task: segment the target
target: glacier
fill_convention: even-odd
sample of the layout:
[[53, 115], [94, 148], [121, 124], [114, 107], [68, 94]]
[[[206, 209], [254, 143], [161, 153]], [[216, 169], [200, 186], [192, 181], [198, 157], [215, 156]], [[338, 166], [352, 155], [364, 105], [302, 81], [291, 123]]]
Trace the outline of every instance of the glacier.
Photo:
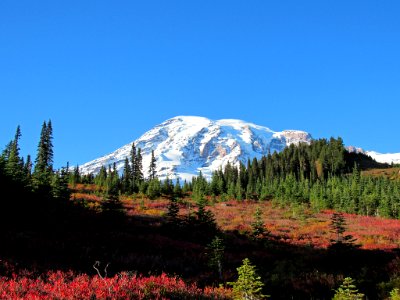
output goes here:
[[178, 116], [167, 120], [148, 131], [134, 141], [120, 148], [109, 154], [79, 166], [81, 173], [98, 173], [101, 167], [116, 164], [117, 171], [122, 172], [125, 158], [130, 156], [131, 147], [134, 142], [137, 149], [141, 148], [143, 160], [143, 176], [148, 177], [148, 169], [153, 149], [156, 159], [156, 169], [158, 178], [162, 180], [166, 178], [185, 180], [189, 181], [200, 172], [208, 179], [212, 176], [212, 172], [226, 166], [228, 162], [232, 165], [237, 166], [241, 163], [246, 163], [248, 159], [259, 158], [270, 153], [282, 151], [289, 144], [310, 143], [312, 139], [311, 135], [305, 131], [293, 130], [285, 130], [277, 133], [266, 127], [243, 121], [234, 119], [211, 120], [205, 117], [191, 116]]

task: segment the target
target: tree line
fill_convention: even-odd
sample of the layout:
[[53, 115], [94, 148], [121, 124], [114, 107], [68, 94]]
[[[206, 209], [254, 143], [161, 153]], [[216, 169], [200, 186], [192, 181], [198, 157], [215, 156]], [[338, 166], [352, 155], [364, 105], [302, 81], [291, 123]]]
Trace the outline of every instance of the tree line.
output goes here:
[[20, 126], [17, 126], [16, 132], [14, 137], [6, 146], [0, 156], [0, 179], [1, 185], [14, 193], [32, 192], [39, 197], [48, 198], [52, 198], [69, 199], [70, 192], [68, 186], [69, 175], [67, 167], [56, 170], [53, 167], [53, 130], [51, 120], [43, 123], [37, 150], [37, 155], [33, 163], [29, 154], [25, 159], [20, 154], [20, 150], [19, 143], [22, 136]]
[[400, 218], [400, 189], [399, 182], [382, 177], [361, 176], [361, 170], [371, 168], [385, 168], [389, 165], [378, 163], [365, 154], [348, 152], [344, 146], [343, 141], [340, 137], [336, 138], [314, 140], [309, 144], [291, 145], [279, 153], [275, 152], [259, 159], [255, 158], [248, 160], [246, 165], [242, 163], [237, 166], [229, 163], [222, 169], [214, 171], [209, 182], [201, 173], [190, 181], [181, 183], [178, 178], [175, 182], [168, 178], [162, 181], [157, 178], [156, 169], [156, 160], [153, 150], [151, 162], [149, 166], [149, 177], [144, 179], [141, 151], [132, 144], [130, 156], [126, 158], [121, 177], [117, 172], [115, 163], [107, 168], [103, 166], [97, 175], [80, 175], [78, 166], [70, 174], [70, 183], [96, 183], [105, 195], [112, 195], [142, 193], [153, 199], [162, 195], [176, 197], [181, 197], [189, 193], [196, 199], [207, 196], [215, 199], [224, 200], [231, 199], [242, 200], [246, 199], [257, 200], [271, 200], [275, 203], [282, 206], [292, 205], [297, 206], [306, 205], [317, 211], [324, 209], [334, 209], [345, 212], [394, 218]]
[[387, 167], [360, 153], [351, 153], [346, 150], [341, 138], [321, 139], [313, 141], [309, 144], [291, 145], [279, 153], [275, 152], [258, 159], [247, 160], [247, 165], [240, 163], [238, 167], [228, 163], [223, 169], [215, 170], [209, 182], [201, 173], [190, 182], [167, 179], [161, 181], [157, 178], [156, 167], [156, 159], [153, 150], [148, 168], [148, 178], [144, 178], [141, 149], [132, 144], [130, 155], [125, 159], [122, 174], [118, 173], [115, 163], [107, 168], [103, 166], [97, 174], [80, 175], [79, 166], [72, 169], [67, 166], [55, 171], [53, 167], [53, 135], [52, 122], [43, 122], [36, 158], [33, 162], [29, 155], [25, 158], [21, 157], [19, 145], [22, 134], [18, 125], [14, 138], [6, 145], [0, 157], [0, 178], [3, 186], [12, 186], [16, 189], [28, 190], [45, 197], [68, 199], [70, 194], [68, 184], [73, 185], [77, 183], [95, 183], [99, 190], [107, 199], [118, 200], [119, 195], [126, 194], [143, 193], [153, 200], [162, 195], [179, 198], [190, 193], [196, 200], [206, 196], [221, 200], [234, 199], [271, 200], [278, 205], [308, 206], [317, 211], [323, 209], [333, 209], [344, 212], [395, 218], [400, 218], [400, 182], [382, 177], [361, 176], [361, 170], [370, 167]]

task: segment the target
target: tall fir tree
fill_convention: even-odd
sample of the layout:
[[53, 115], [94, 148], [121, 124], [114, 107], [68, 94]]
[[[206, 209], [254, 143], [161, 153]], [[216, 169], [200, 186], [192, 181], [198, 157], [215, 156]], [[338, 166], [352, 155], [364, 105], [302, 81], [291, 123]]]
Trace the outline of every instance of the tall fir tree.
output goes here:
[[26, 182], [30, 182], [31, 180], [32, 169], [32, 165], [31, 156], [29, 155], [27, 155], [27, 157], [26, 161], [24, 165], [24, 173], [26, 180]]
[[132, 173], [129, 161], [130, 160], [126, 157], [124, 162], [124, 166], [123, 173], [121, 181], [122, 186], [121, 187], [123, 193], [130, 193], [131, 191], [131, 183]]
[[132, 192], [136, 192], [137, 191], [136, 180], [135, 178], [136, 174], [136, 150], [135, 143], [132, 143], [132, 145], [130, 153], [131, 174], [131, 190]]
[[13, 180], [21, 181], [24, 179], [23, 172], [23, 160], [20, 158], [19, 153], [19, 140], [21, 136], [21, 133], [20, 126], [17, 126], [15, 136], [13, 141], [11, 141], [9, 150], [7, 152], [8, 155], [5, 166], [6, 172]]
[[356, 243], [355, 245], [356, 239], [351, 235], [345, 235], [346, 228], [347, 226], [346, 221], [342, 213], [338, 213], [334, 212], [331, 218], [331, 222], [330, 226], [335, 237], [334, 239], [331, 239], [331, 242], [330, 249], [338, 249], [340, 250], [346, 248], [357, 247]]
[[136, 183], [137, 186], [139, 186], [143, 180], [143, 167], [141, 150], [139, 147], [136, 154], [136, 156], [134, 170], [135, 174], [134, 176]]
[[45, 122], [43, 123], [38, 146], [38, 151], [37, 156], [35, 162], [34, 173], [33, 173], [36, 185], [39, 186], [50, 186], [51, 182], [51, 176], [53, 172], [53, 149], [52, 138], [53, 140], [52, 132], [52, 128], [51, 121], [48, 121], [48, 123]]
[[154, 154], [154, 150], [152, 150], [151, 154], [151, 158], [149, 168], [149, 179], [152, 180], [156, 178], [156, 160]]

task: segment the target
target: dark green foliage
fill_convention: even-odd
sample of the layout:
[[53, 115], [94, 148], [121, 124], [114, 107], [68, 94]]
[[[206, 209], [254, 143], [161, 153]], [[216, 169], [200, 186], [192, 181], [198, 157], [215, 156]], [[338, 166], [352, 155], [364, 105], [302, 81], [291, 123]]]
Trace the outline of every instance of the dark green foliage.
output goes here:
[[132, 147], [130, 153], [131, 174], [131, 187], [130, 191], [133, 192], [137, 192], [138, 187], [136, 185], [136, 177], [135, 179], [136, 173], [136, 148], [134, 143], [132, 143]]
[[11, 141], [4, 152], [4, 158], [6, 162], [5, 165], [5, 171], [13, 180], [22, 181], [24, 180], [24, 165], [23, 161], [20, 157], [19, 152], [20, 148], [19, 147], [19, 141], [21, 137], [21, 133], [20, 126], [18, 126], [15, 135], [14, 140]]
[[204, 197], [202, 197], [198, 199], [197, 204], [198, 208], [196, 212], [195, 213], [195, 218], [193, 221], [195, 225], [201, 232], [205, 233], [209, 236], [214, 235], [217, 231], [217, 226], [215, 218], [212, 212], [206, 209], [206, 204], [207, 202]]
[[169, 196], [173, 196], [174, 192], [174, 186], [172, 180], [171, 180], [167, 177], [162, 183], [162, 185], [161, 190], [164, 195]]
[[192, 195], [194, 200], [197, 201], [200, 199], [204, 199], [204, 197], [208, 192], [208, 184], [207, 180], [203, 176], [201, 171], [200, 170], [198, 177], [194, 177], [192, 180], [192, 189], [193, 193]]
[[223, 278], [223, 264], [225, 248], [224, 244], [223, 239], [217, 236], [215, 236], [213, 240], [206, 247], [208, 259], [208, 265], [212, 268], [217, 271], [220, 280], [224, 279]]
[[69, 199], [71, 193], [69, 187], [68, 189], [69, 176], [68, 172], [66, 168], [61, 168], [61, 170], [60, 171], [56, 171], [53, 175], [52, 182], [52, 193], [54, 198], [59, 199]]
[[151, 157], [149, 169], [149, 180], [152, 180], [156, 178], [156, 159], [154, 155], [154, 150], [152, 150], [151, 155]]
[[43, 123], [38, 146], [38, 150], [34, 168], [33, 176], [36, 187], [43, 190], [50, 186], [53, 169], [53, 146], [52, 141], [53, 137], [51, 120]]
[[100, 169], [99, 173], [95, 176], [94, 181], [95, 184], [101, 187], [105, 187], [106, 185], [108, 175], [107, 170], [104, 165]]
[[161, 187], [160, 182], [158, 179], [154, 179], [149, 181], [146, 194], [147, 194], [148, 197], [153, 200], [161, 196]]
[[[184, 186], [185, 191], [192, 189], [194, 199], [206, 196], [220, 196], [220, 200], [233, 198], [241, 200], [245, 198], [255, 200], [272, 200], [280, 206], [295, 205], [309, 205], [315, 212], [324, 209], [333, 209], [350, 213], [396, 218], [400, 218], [400, 189], [399, 182], [383, 178], [364, 177], [359, 174], [362, 169], [371, 158], [361, 154], [356, 156], [346, 151], [340, 138], [331, 140], [324, 139], [313, 141], [310, 145], [302, 144], [296, 146], [292, 145], [286, 148], [280, 153], [274, 153], [257, 160], [247, 161], [247, 168], [242, 164], [237, 168], [229, 164], [223, 169], [214, 172], [210, 182], [207, 182], [202, 174], [193, 179], [192, 186], [188, 185]], [[386, 166], [380, 163], [381, 168]]]
[[175, 197], [180, 198], [183, 196], [183, 193], [179, 178], [177, 178], [176, 183], [175, 182], [173, 193]]
[[82, 179], [83, 176], [80, 174], [80, 170], [78, 164], [76, 167], [75, 166], [71, 172], [69, 169], [69, 165], [67, 165], [66, 171], [67, 171], [69, 175], [68, 178], [68, 183], [72, 186], [74, 186], [79, 183], [82, 183], [83, 180]]
[[171, 198], [169, 201], [169, 203], [167, 209], [166, 218], [168, 223], [175, 226], [179, 224], [179, 220], [178, 216], [179, 212], [179, 206], [176, 199], [175, 198]]
[[143, 174], [143, 166], [142, 159], [141, 150], [142, 149], [138, 148], [134, 164], [134, 179], [137, 186], [139, 186], [144, 179]]
[[252, 238], [257, 240], [260, 239], [265, 238], [268, 233], [265, 227], [262, 217], [263, 214], [259, 206], [257, 208], [254, 215], [254, 221], [251, 225], [252, 229]]
[[132, 179], [132, 172], [128, 157], [127, 159], [126, 157], [124, 163], [124, 165], [123, 174], [121, 180], [121, 192], [125, 194], [131, 193], [132, 191], [131, 187], [132, 187], [131, 181]]
[[106, 188], [105, 193], [106, 199], [113, 201], [118, 201], [119, 197], [120, 185], [120, 180], [119, 175], [116, 168], [116, 164], [114, 161], [112, 170], [109, 165], [108, 175], [106, 179]]
[[24, 178], [25, 178], [27, 183], [30, 183], [32, 178], [32, 165], [33, 167], [31, 160], [31, 156], [29, 155], [27, 155], [27, 158], [23, 168]]

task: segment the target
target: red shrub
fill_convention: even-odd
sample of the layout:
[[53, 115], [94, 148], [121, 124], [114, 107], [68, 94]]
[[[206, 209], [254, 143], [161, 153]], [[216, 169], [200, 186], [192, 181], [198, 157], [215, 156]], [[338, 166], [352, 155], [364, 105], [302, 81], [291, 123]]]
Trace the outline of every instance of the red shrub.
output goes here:
[[66, 273], [59, 271], [57, 272], [50, 272], [43, 278], [35, 278], [14, 276], [11, 278], [0, 277], [0, 299], [107, 299], [162, 299], [179, 298], [202, 299], [229, 299], [231, 295], [230, 290], [219, 288], [209, 288], [201, 289], [194, 285], [187, 285], [182, 280], [175, 277], [169, 277], [165, 274], [158, 276], [143, 277], [139, 276], [131, 276], [127, 273], [122, 273], [111, 278], [102, 278], [98, 276], [91, 277], [87, 275], [79, 275], [75, 276], [70, 272]]

